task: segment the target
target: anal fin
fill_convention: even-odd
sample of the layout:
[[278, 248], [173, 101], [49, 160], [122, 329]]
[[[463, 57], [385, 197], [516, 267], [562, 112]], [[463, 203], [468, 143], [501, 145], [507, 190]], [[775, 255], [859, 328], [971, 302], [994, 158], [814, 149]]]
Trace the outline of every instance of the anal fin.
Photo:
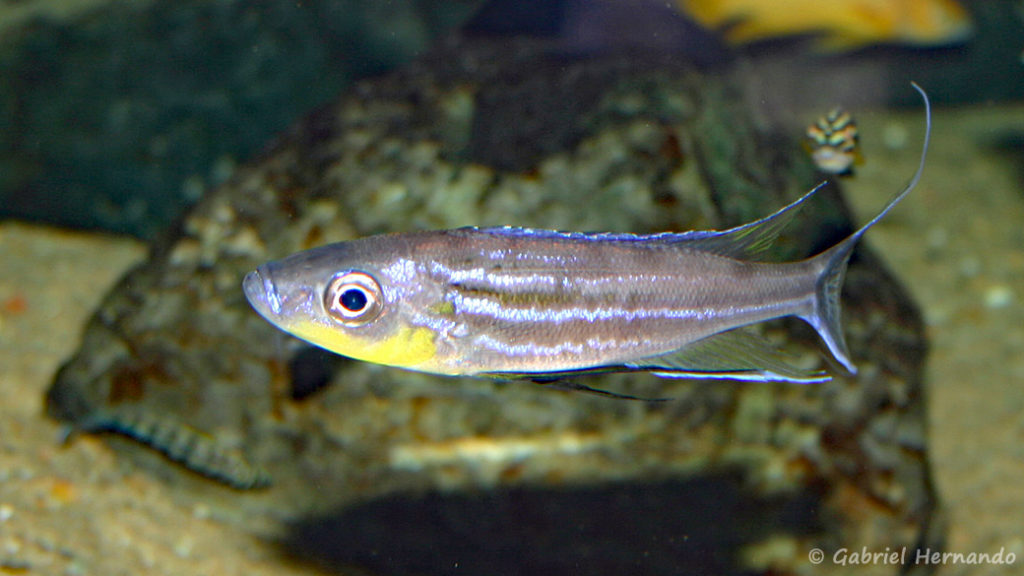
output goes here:
[[658, 376], [670, 378], [701, 378], [767, 382], [776, 381], [806, 384], [824, 382], [831, 379], [825, 372], [803, 369], [793, 365], [791, 356], [777, 349], [761, 337], [743, 328], [738, 328], [705, 338], [670, 353], [627, 363], [627, 368], [646, 370]]

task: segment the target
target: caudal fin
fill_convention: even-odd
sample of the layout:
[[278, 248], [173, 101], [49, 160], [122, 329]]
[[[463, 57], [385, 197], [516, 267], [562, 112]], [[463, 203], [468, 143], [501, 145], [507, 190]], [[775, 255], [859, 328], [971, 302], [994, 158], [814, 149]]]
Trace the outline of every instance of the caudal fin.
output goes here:
[[925, 163], [930, 138], [931, 124], [931, 113], [929, 100], [923, 89], [915, 83], [910, 83], [923, 97], [926, 115], [926, 129], [921, 157], [917, 170], [903, 190], [892, 198], [878, 215], [841, 242], [812, 259], [821, 264], [821, 271], [816, 282], [816, 295], [812, 315], [803, 318], [815, 328], [835, 358], [852, 374], [856, 373], [856, 368], [850, 358], [841, 324], [840, 294], [850, 256], [861, 237], [874, 225], [886, 216], [919, 182]]

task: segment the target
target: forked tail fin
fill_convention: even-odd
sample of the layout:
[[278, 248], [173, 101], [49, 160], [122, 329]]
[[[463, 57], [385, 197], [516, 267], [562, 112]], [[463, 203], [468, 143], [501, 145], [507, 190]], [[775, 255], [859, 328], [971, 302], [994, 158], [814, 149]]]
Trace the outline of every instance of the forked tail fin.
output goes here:
[[856, 373], [856, 368], [850, 358], [841, 324], [840, 294], [850, 256], [859, 239], [874, 225], [886, 216], [918, 183], [922, 174], [929, 145], [931, 126], [931, 112], [929, 100], [923, 89], [915, 83], [910, 83], [923, 97], [926, 115], [926, 129], [921, 156], [917, 170], [903, 190], [892, 198], [878, 214], [858, 230], [836, 245], [812, 259], [820, 263], [821, 271], [816, 284], [816, 293], [812, 316], [803, 318], [815, 328], [834, 356], [851, 374]]

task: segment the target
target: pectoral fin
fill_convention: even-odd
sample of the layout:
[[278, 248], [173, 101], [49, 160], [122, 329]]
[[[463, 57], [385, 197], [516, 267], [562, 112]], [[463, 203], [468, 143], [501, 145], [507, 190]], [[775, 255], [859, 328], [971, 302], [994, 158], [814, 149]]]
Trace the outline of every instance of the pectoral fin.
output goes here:
[[683, 348], [664, 355], [647, 358], [626, 364], [626, 368], [650, 371], [658, 376], [672, 378], [696, 378], [727, 379], [751, 381], [778, 381], [798, 383], [818, 383], [830, 380], [829, 376], [823, 371], [804, 370], [793, 365], [789, 356], [776, 348], [759, 336], [741, 328], [714, 335], [690, 344]]

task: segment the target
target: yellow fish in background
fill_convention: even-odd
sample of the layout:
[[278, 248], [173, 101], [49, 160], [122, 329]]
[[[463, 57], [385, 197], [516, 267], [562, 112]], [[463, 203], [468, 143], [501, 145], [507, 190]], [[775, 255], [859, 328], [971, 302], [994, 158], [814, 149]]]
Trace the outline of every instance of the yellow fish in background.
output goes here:
[[973, 33], [973, 24], [967, 11], [954, 0], [675, 0], [680, 9], [707, 28], [721, 31], [728, 42], [741, 44], [794, 35], [821, 35], [816, 45], [823, 50], [849, 50], [871, 45], [896, 43], [926, 46], [951, 44], [966, 40]]

